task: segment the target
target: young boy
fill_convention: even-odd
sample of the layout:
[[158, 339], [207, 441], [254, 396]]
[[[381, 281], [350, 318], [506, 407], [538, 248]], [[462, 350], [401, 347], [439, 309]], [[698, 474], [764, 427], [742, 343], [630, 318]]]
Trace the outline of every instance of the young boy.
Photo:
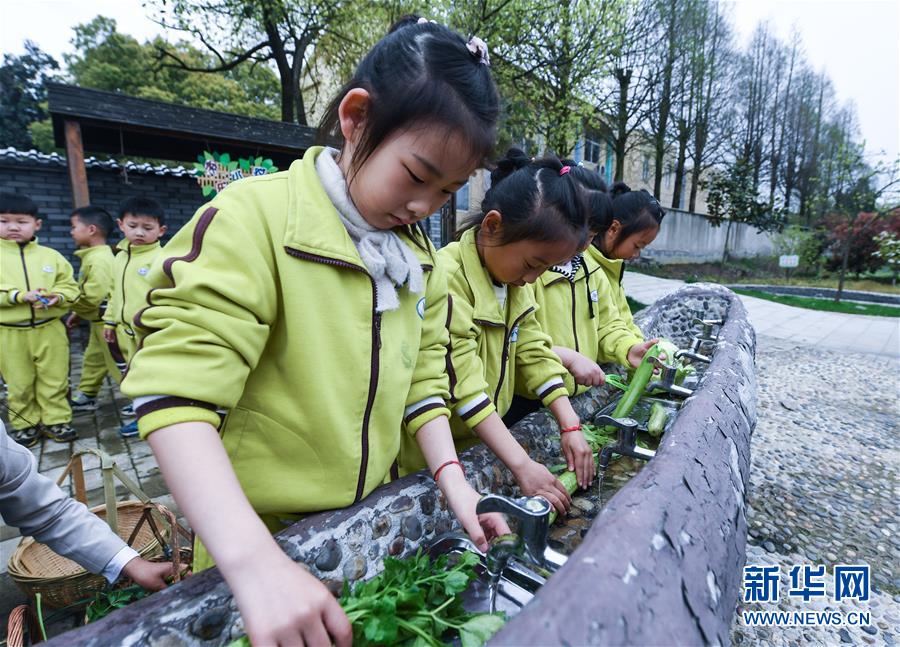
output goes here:
[[[147, 305], [146, 294], [149, 288], [146, 278], [151, 266], [162, 250], [158, 239], [166, 232], [164, 211], [154, 199], [134, 197], [125, 201], [120, 208], [117, 223], [126, 238], [117, 245], [121, 251], [115, 256], [113, 263], [113, 284], [108, 305], [104, 317], [104, 337], [110, 346], [113, 357], [124, 370], [137, 348], [137, 342], [133, 328], [133, 318], [138, 311]], [[138, 435], [137, 420], [120, 427], [120, 436], [129, 437]]]
[[31, 452], [12, 443], [0, 421], [0, 514], [7, 524], [20, 528], [23, 535], [32, 536], [59, 554], [73, 560], [90, 572], [101, 574], [112, 584], [123, 573], [147, 590], [157, 591], [166, 587], [166, 576], [174, 575], [172, 563], [154, 563], [143, 559], [108, 527], [100, 518], [88, 511], [86, 507], [67, 496], [53, 481], [37, 472], [35, 459]]
[[66, 321], [67, 328], [71, 329], [83, 318], [90, 324], [90, 337], [84, 353], [81, 377], [76, 394], [70, 399], [74, 411], [89, 411], [97, 408], [96, 398], [107, 372], [116, 380], [120, 380], [120, 375], [103, 336], [103, 317], [106, 307], [106, 301], [112, 286], [112, 267], [114, 256], [106, 238], [113, 227], [113, 220], [109, 213], [100, 207], [86, 206], [74, 210], [70, 218], [71, 224], [70, 234], [79, 249], [74, 253], [82, 260], [78, 275], [79, 297], [72, 307], [72, 313]]
[[73, 277], [73, 269], [67, 260], [55, 250], [38, 244], [35, 235], [42, 225], [36, 204], [26, 196], [0, 192], [0, 371], [8, 389], [8, 406], [13, 439], [29, 448], [37, 443], [41, 433], [58, 442], [68, 442], [76, 439], [76, 432], [70, 425], [72, 413], [67, 399], [69, 362], [69, 345], [65, 327], [61, 320], [69, 306], [78, 297], [78, 287]]

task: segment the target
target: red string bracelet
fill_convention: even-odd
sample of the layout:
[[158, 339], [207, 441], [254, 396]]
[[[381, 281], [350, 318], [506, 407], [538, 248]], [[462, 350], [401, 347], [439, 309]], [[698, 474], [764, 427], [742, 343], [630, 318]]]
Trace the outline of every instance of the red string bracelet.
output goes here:
[[571, 432], [576, 431], [580, 431], [582, 428], [580, 423], [578, 424], [570, 427], [562, 428], [560, 430], [560, 434], [568, 433]]
[[437, 482], [440, 474], [443, 469], [449, 466], [454, 464], [458, 465], [465, 476], [465, 471], [460, 461], [456, 460], [450, 460], [440, 465], [436, 470], [433, 477], [436, 483]]

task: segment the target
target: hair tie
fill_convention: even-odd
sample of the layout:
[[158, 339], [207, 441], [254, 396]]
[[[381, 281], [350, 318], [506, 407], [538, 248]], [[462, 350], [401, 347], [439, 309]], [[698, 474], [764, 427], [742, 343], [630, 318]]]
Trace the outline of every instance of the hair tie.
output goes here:
[[480, 63], [488, 66], [490, 65], [487, 45], [483, 40], [476, 36], [472, 36], [466, 46], [472, 55], [477, 57]]
[[565, 175], [569, 173], [571, 169], [571, 167], [567, 165], [565, 165], [560, 169], [559, 174], [561, 176]]

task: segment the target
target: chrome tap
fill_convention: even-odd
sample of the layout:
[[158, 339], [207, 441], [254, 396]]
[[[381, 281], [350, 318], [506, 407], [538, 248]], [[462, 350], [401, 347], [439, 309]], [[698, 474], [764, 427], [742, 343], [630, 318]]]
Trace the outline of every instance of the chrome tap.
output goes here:
[[488, 494], [481, 498], [476, 507], [476, 514], [498, 512], [509, 516], [518, 520], [518, 538], [514, 547], [504, 542], [497, 543], [497, 549], [503, 554], [492, 554], [494, 547], [488, 549], [487, 562], [489, 569], [501, 569], [512, 556], [520, 555], [538, 567], [552, 571], [556, 570], [566, 562], [567, 557], [548, 546], [549, 517], [552, 505], [542, 496], [512, 498], [495, 494]]
[[694, 394], [692, 390], [674, 383], [677, 373], [677, 367], [665, 363], [657, 357], [650, 357], [649, 360], [656, 368], [660, 370], [660, 378], [647, 385], [646, 392], [651, 393], [659, 389], [678, 397], [688, 397]]
[[649, 460], [655, 456], [655, 451], [637, 446], [636, 441], [637, 421], [631, 418], [616, 418], [606, 415], [601, 415], [595, 419], [594, 424], [598, 426], [607, 425], [617, 428], [617, 442], [602, 447], [599, 457], [599, 467], [602, 473], [606, 470], [612, 455], [617, 454], [645, 460]]
[[686, 358], [692, 360], [707, 363], [712, 362], [710, 357], [699, 352], [699, 346], [703, 343], [699, 339], [695, 339], [695, 343], [693, 344], [691, 349], [682, 349], [675, 352], [674, 357], [676, 360]]

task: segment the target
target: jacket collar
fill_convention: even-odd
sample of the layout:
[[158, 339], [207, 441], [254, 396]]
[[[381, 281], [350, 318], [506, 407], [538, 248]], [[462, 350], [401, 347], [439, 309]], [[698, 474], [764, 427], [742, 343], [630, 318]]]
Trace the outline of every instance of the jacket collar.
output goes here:
[[117, 245], [117, 249], [131, 253], [132, 256], [143, 254], [160, 248], [160, 244], [158, 240], [152, 244], [144, 245], [132, 245], [128, 239], [122, 239]]
[[[315, 165], [316, 158], [326, 149], [320, 146], [308, 148], [302, 158], [293, 162], [288, 171], [288, 200], [287, 223], [282, 245], [294, 250], [351, 264], [365, 271], [366, 267], [319, 178]], [[423, 265], [432, 265], [432, 260], [409, 237], [405, 232], [397, 231], [399, 235], [412, 250]]]
[[36, 236], [32, 238], [32, 239], [25, 243], [18, 243], [20, 242], [4, 239], [0, 239], [0, 244], [5, 247], [7, 247], [11, 250], [14, 248], [30, 248], [38, 245], [38, 237]]
[[91, 256], [96, 255], [99, 253], [109, 253], [110, 251], [108, 244], [76, 249], [74, 254], [83, 260]]
[[[473, 319], [503, 327], [507, 322], [493, 289], [492, 280], [478, 253], [476, 242], [477, 227], [464, 232], [459, 242], [461, 264], [474, 298]], [[511, 321], [516, 320], [529, 309], [535, 306], [531, 288], [527, 286], [521, 287], [508, 285], [507, 302]]]
[[[562, 281], [567, 281], [567, 276], [549, 269], [542, 274], [541, 274], [538, 280], [542, 286], [547, 287]], [[575, 283], [579, 282], [587, 276], [586, 269], [586, 261], [581, 261], [575, 275]], [[582, 255], [587, 258], [587, 251]]]
[[596, 246], [591, 245], [585, 254], [601, 266], [609, 276], [617, 277], [617, 281], [621, 283], [622, 275], [624, 268], [623, 259], [608, 259]]

